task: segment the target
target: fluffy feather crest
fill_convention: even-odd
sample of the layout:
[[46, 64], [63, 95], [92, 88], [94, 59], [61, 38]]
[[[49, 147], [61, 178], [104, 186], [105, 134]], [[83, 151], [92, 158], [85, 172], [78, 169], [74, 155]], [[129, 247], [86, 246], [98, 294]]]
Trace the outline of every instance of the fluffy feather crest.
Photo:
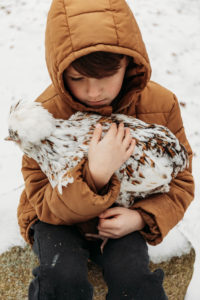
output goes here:
[[51, 114], [47, 110], [42, 107], [40, 103], [35, 102], [31, 102], [20, 100], [18, 103], [11, 106], [8, 124], [9, 131], [13, 131], [17, 133], [19, 140], [24, 142], [28, 141], [28, 142], [36, 145], [38, 144], [47, 137], [49, 137], [53, 131], [55, 126], [55, 120]]

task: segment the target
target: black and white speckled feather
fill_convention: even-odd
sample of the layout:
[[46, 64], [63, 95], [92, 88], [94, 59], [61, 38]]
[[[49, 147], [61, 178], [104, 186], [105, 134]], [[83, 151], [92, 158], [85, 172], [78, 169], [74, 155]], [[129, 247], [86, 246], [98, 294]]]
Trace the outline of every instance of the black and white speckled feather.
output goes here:
[[40, 103], [20, 101], [11, 107], [9, 119], [9, 135], [12, 140], [16, 141], [23, 152], [38, 163], [53, 187], [58, 186], [59, 193], [62, 193], [62, 187], [74, 182], [70, 171], [87, 155], [90, 141], [95, 127], [97, 123], [101, 123], [104, 136], [113, 122], [118, 123], [123, 122], [125, 126], [130, 128], [132, 137], [136, 139], [136, 146], [132, 155], [120, 168], [116, 173], [121, 182], [121, 188], [117, 203], [125, 207], [132, 205], [135, 197], [145, 197], [151, 194], [168, 192], [170, 188], [170, 182], [179, 172], [184, 170], [188, 164], [188, 156], [185, 148], [181, 145], [176, 137], [166, 127], [158, 125], [145, 123], [136, 118], [120, 114], [113, 114], [109, 117], [102, 116], [88, 113], [78, 112], [73, 115], [67, 120], [55, 119], [47, 110], [42, 107]]

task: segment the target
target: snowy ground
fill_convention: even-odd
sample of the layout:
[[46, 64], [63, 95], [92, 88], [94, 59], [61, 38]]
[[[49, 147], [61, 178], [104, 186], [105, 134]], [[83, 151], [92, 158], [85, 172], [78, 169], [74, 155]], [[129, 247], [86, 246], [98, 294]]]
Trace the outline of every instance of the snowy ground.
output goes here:
[[[194, 161], [193, 166], [196, 183], [195, 199], [189, 208], [183, 220], [170, 233], [161, 245], [148, 248], [152, 261], [165, 260], [174, 255], [180, 255], [189, 251], [192, 244], [196, 251], [195, 271], [185, 299], [190, 300], [200, 300], [200, 292], [199, 287], [200, 277], [200, 187], [198, 183], [200, 176], [200, 123], [199, 119], [200, 107], [199, 97], [200, 93], [200, 78], [199, 74], [200, 68], [200, 0], [137, 0], [133, 1], [127, 0], [135, 14], [143, 35], [149, 55], [153, 71], [151, 78], [173, 91], [177, 96], [180, 102], [186, 132], [191, 145], [194, 151]], [[24, 245], [17, 226], [16, 211], [20, 194], [23, 187], [23, 180], [20, 172], [21, 160], [21, 152], [13, 145], [2, 140], [7, 134], [7, 118], [10, 104], [17, 99], [22, 99], [34, 100], [46, 87], [50, 82], [45, 63], [44, 52], [44, 36], [46, 17], [51, 1], [47, 0], [0, 0], [0, 91], [1, 95], [0, 106], [0, 180], [1, 184], [0, 197], [0, 254], [14, 245]]]

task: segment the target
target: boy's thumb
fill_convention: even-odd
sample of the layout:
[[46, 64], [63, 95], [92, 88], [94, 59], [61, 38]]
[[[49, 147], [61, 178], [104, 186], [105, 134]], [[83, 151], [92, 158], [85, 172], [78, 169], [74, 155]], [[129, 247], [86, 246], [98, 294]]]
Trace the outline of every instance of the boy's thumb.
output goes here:
[[102, 128], [101, 124], [98, 123], [95, 128], [92, 138], [92, 142], [94, 142], [98, 143], [101, 138], [102, 132]]

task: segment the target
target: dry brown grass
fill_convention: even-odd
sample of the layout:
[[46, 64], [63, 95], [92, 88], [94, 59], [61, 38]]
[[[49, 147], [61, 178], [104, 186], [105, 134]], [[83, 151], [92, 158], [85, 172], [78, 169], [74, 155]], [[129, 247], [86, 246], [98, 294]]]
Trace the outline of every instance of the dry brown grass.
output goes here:
[[[18, 247], [13, 247], [11, 250], [4, 253], [0, 257], [0, 300], [27, 300], [27, 292], [30, 281], [32, 277], [32, 270], [37, 264], [37, 260], [29, 247], [28, 246], [24, 248]], [[170, 300], [183, 300], [193, 272], [193, 267], [195, 256], [194, 249], [187, 255], [183, 256], [180, 258], [174, 258], [169, 262], [154, 265], [152, 262], [150, 266], [152, 270], [158, 268], [163, 268], [165, 275], [164, 287]], [[90, 262], [89, 263], [89, 278], [94, 287], [94, 300], [104, 300], [106, 293], [106, 287], [100, 267], [97, 266]]]

